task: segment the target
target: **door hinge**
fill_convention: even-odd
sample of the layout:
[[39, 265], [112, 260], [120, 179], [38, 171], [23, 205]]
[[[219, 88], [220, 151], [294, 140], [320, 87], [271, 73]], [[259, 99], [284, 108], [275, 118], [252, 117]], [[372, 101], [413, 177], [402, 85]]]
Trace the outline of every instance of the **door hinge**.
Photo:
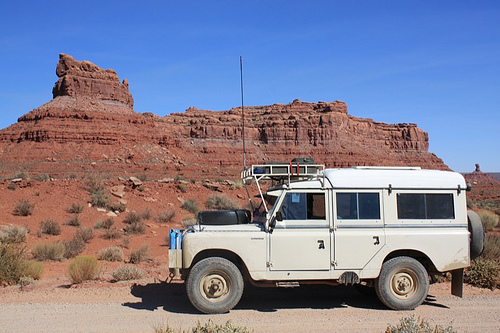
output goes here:
[[331, 261], [331, 266], [336, 266], [337, 264], [337, 262], [335, 261]]
[[273, 266], [273, 262], [268, 261], [267, 263], [266, 261], [266, 266], [268, 267], [272, 267]]

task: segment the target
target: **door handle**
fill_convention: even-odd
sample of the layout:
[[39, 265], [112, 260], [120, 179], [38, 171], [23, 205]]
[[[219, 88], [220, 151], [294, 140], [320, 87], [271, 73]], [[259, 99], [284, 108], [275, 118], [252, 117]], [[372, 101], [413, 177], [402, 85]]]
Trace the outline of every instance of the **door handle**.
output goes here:
[[380, 244], [379, 237], [380, 236], [373, 236], [374, 241], [374, 245], [378, 245]]

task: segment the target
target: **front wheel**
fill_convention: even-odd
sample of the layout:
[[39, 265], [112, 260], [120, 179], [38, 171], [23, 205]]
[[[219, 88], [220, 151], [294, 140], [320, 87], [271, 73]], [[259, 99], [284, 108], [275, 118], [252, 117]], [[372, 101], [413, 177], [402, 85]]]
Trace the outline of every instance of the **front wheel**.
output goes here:
[[204, 313], [210, 314], [225, 313], [237, 305], [242, 295], [244, 287], [243, 279], [240, 270], [230, 261], [226, 259], [218, 257], [212, 257], [201, 260], [194, 265], [190, 272], [186, 282], [186, 290], [188, 298], [195, 308]]
[[428, 294], [429, 286], [429, 280], [427, 272], [421, 263], [414, 259], [409, 257], [397, 257], [387, 261], [383, 264], [381, 272], [375, 283], [375, 288], [377, 295], [383, 304], [392, 309], [397, 310], [411, 310], [422, 304]]

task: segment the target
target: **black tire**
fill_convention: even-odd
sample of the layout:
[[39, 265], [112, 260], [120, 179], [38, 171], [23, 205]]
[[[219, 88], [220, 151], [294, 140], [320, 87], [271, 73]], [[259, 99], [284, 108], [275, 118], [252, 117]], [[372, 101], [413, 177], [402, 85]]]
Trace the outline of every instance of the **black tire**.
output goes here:
[[484, 247], [485, 235], [483, 226], [480, 218], [478, 214], [473, 211], [469, 210], [467, 211], [468, 221], [468, 229], [470, 233], [470, 259], [473, 260], [479, 257], [483, 251]]
[[211, 257], [202, 260], [194, 265], [189, 274], [186, 283], [186, 291], [189, 299], [193, 306], [201, 312], [208, 314], [217, 314], [227, 312], [237, 305], [243, 293], [244, 283], [241, 273], [237, 267], [230, 261], [226, 259], [218, 257]]
[[427, 271], [420, 262], [412, 258], [403, 256], [391, 259], [385, 262], [382, 266], [381, 272], [375, 283], [375, 290], [380, 301], [389, 308], [396, 310], [410, 310], [414, 309], [423, 303], [428, 293], [429, 287], [429, 280]]

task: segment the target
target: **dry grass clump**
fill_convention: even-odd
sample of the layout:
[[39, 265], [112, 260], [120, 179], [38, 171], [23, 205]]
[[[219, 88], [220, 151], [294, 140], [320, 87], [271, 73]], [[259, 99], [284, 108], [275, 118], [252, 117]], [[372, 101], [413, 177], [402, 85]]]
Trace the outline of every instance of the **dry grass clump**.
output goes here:
[[145, 244], [140, 247], [141, 248], [131, 250], [129, 260], [130, 263], [137, 264], [145, 261], [149, 259], [150, 258], [149, 245]]
[[32, 204], [27, 200], [20, 200], [16, 206], [14, 208], [14, 214], [20, 216], [28, 216], [32, 214], [34, 209], [34, 204]]
[[65, 242], [64, 241], [65, 250], [64, 257], [68, 259], [73, 258], [77, 256], [83, 252], [85, 248], [85, 241], [82, 239], [74, 236], [73, 238]]
[[133, 211], [132, 211], [125, 216], [124, 223], [126, 224], [124, 228], [125, 232], [132, 234], [142, 234], [145, 232], [146, 226], [143, 222], [142, 220], [143, 218], [142, 214], [139, 214]]
[[29, 277], [35, 280], [39, 280], [42, 274], [43, 274], [44, 268], [43, 263], [40, 262], [35, 260], [25, 260], [22, 264], [22, 275], [26, 277]]
[[19, 283], [23, 278], [32, 280], [39, 279], [43, 272], [43, 264], [32, 260], [26, 260], [25, 247], [14, 243], [2, 243], [0, 246], [0, 284], [4, 283], [9, 284]]
[[401, 318], [399, 323], [395, 325], [390, 325], [386, 327], [385, 333], [454, 333], [458, 331], [451, 324], [445, 327], [439, 325], [435, 325], [434, 327], [426, 320], [418, 318], [414, 315], [410, 316]]
[[123, 250], [119, 247], [115, 246], [111, 246], [111, 247], [106, 248], [99, 251], [98, 255], [98, 259], [113, 262], [120, 262], [124, 260], [124, 255]]
[[99, 266], [98, 260], [94, 257], [86, 255], [79, 255], [71, 261], [68, 267], [68, 274], [70, 278], [73, 283], [81, 283], [85, 281], [92, 280], [96, 278], [98, 272]]
[[484, 211], [479, 211], [478, 214], [480, 217], [485, 231], [491, 231], [495, 229], [498, 226], [499, 222], [499, 216], [496, 214], [489, 211], [482, 210]]
[[241, 207], [238, 203], [231, 199], [223, 195], [221, 195], [211, 194], [208, 198], [205, 203], [205, 206], [209, 209], [219, 210], [234, 209], [238, 209]]
[[102, 220], [97, 221], [94, 226], [95, 229], [110, 229], [114, 223], [114, 219], [110, 217], [108, 219]]
[[125, 266], [121, 265], [123, 266], [119, 266], [116, 270], [112, 272], [112, 277], [117, 281], [124, 281], [140, 279], [144, 276], [144, 271], [141, 269], [134, 266]]
[[191, 213], [196, 214], [200, 210], [199, 207], [198, 203], [195, 198], [191, 198], [185, 201], [181, 204], [181, 208]]
[[79, 214], [74, 214], [66, 223], [66, 225], [79, 227], [81, 224], [81, 222]]
[[156, 222], [161, 223], [170, 223], [174, 217], [175, 215], [175, 211], [166, 210], [162, 212], [159, 212], [156, 218], [155, 219]]
[[[202, 324], [198, 321], [196, 326], [192, 328], [189, 332], [196, 333], [249, 333], [254, 331], [248, 329], [247, 327], [243, 326], [234, 325], [231, 321], [228, 321], [224, 324], [218, 324], [214, 323], [210, 318], [206, 324]], [[154, 327], [154, 333], [170, 333], [181, 332], [169, 326], [166, 327], [166, 328], [159, 326]], [[186, 330], [182, 332], [187, 332]]]
[[1, 230], [0, 231], [0, 243], [20, 243], [25, 242], [27, 234], [28, 234], [28, 229], [17, 225], [12, 225], [14, 226], [9, 226], [5, 227]]
[[49, 235], [55, 236], [60, 235], [61, 231], [61, 227], [60, 226], [56, 221], [52, 220], [49, 220], [51, 219], [40, 222], [40, 226], [39, 233], [40, 236], [44, 234]]
[[78, 203], [74, 203], [69, 207], [68, 207], [66, 211], [69, 213], [76, 214], [81, 214], [79, 213], [83, 212], [84, 206]]
[[110, 229], [106, 229], [103, 235], [101, 236], [105, 239], [118, 239], [122, 237], [122, 232], [116, 228], [112, 228]]
[[59, 242], [55, 242], [53, 243], [40, 243], [35, 245], [31, 251], [34, 259], [41, 261], [50, 260], [56, 261], [60, 261], [64, 258], [65, 250], [65, 245]]
[[78, 238], [82, 240], [86, 243], [87, 243], [92, 239], [94, 238], [93, 229], [90, 227], [81, 227], [83, 228], [79, 228], [76, 230], [74, 238]]

